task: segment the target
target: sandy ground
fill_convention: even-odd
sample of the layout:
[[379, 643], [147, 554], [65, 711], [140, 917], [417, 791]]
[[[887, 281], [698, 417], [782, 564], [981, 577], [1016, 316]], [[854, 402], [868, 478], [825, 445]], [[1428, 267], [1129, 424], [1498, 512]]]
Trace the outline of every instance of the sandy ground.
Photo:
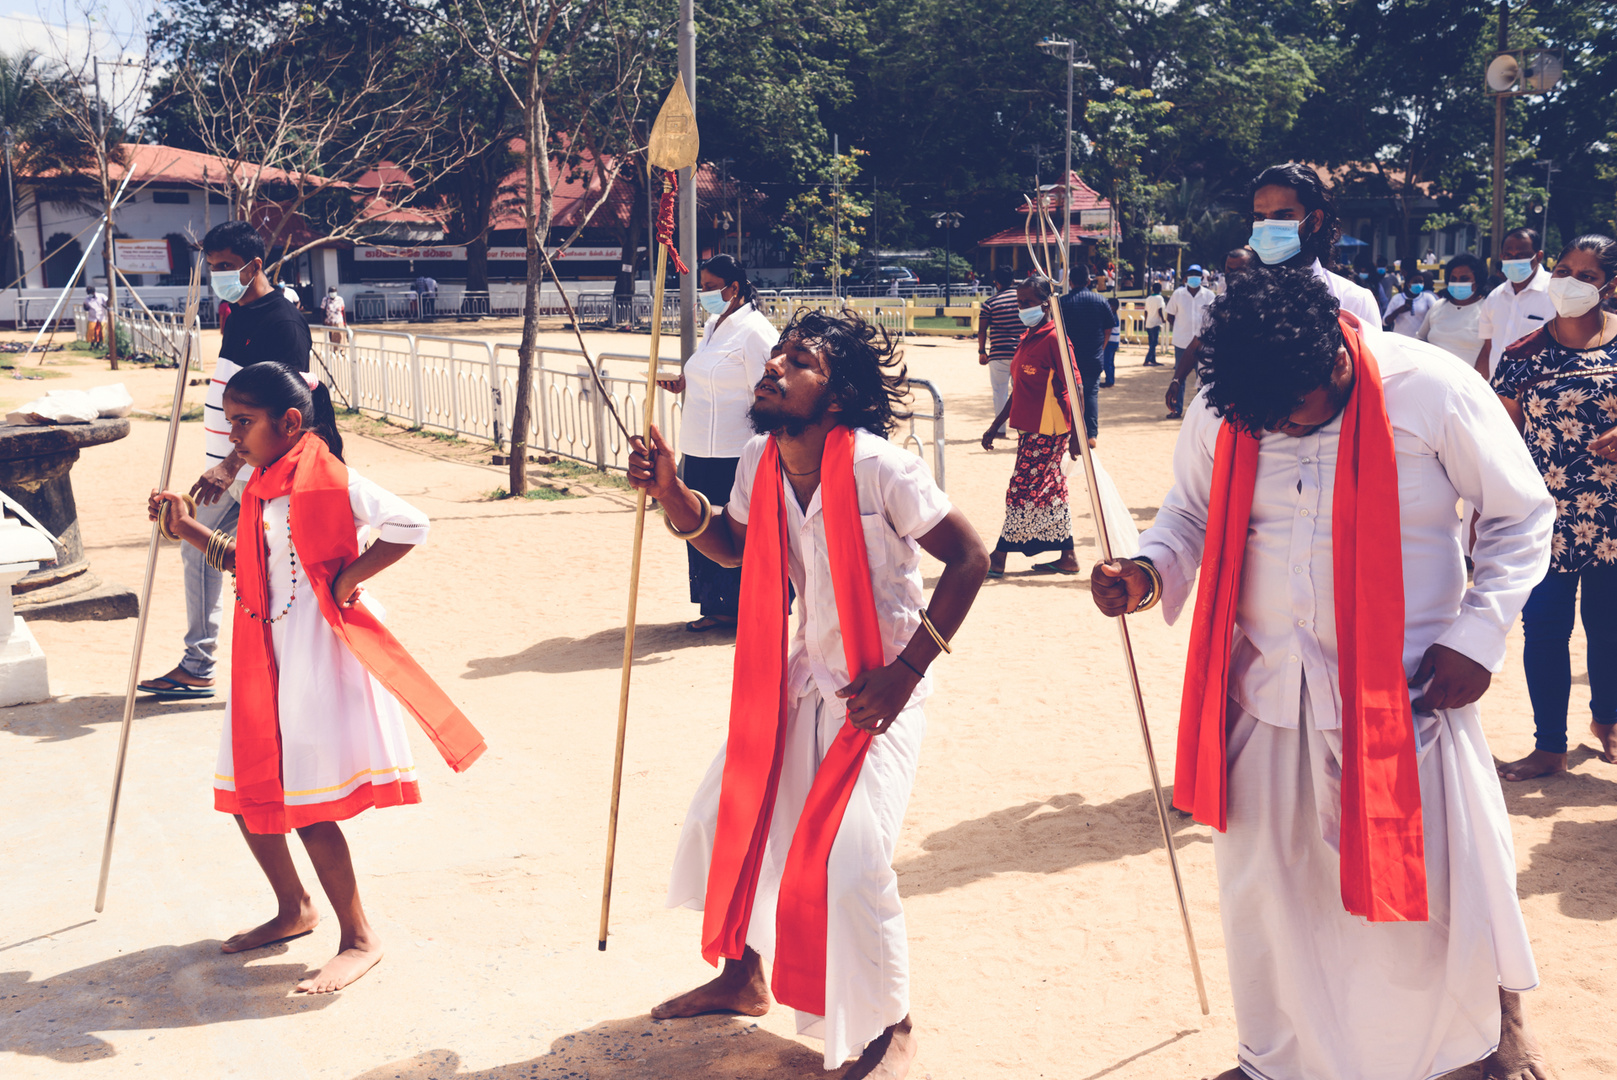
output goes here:
[[[688, 635], [684, 550], [654, 527], [648, 537], [609, 950], [595, 949], [632, 512], [621, 493], [522, 504], [484, 501], [503, 474], [354, 436], [351, 463], [432, 514], [433, 540], [376, 582], [395, 630], [487, 735], [490, 751], [467, 775], [453, 776], [412, 728], [426, 802], [417, 807], [367, 813], [347, 827], [368, 906], [389, 950], [383, 964], [344, 994], [312, 1000], [289, 995], [295, 980], [335, 951], [335, 921], [289, 944], [223, 957], [219, 941], [269, 915], [271, 897], [231, 823], [211, 809], [209, 786], [221, 716], [218, 704], [142, 705], [136, 715], [109, 900], [101, 916], [91, 908], [134, 622], [34, 624], [49, 658], [55, 701], [0, 711], [0, 1072], [9, 1077], [321, 1077], [335, 1080], [821, 1076], [819, 1043], [795, 1038], [791, 1013], [653, 1024], [648, 1008], [709, 975], [698, 953], [699, 915], [662, 908], [666, 873], [688, 797], [724, 735], [732, 647], [720, 637]], [[1027, 560], [1013, 558], [1010, 575], [987, 586], [940, 670], [927, 743], [897, 859], [912, 943], [918, 1078], [1056, 1077], [1084, 1080], [1202, 1076], [1232, 1065], [1235, 1041], [1208, 831], [1178, 816], [1174, 829], [1213, 1009], [1205, 1019], [1197, 1009], [1115, 630], [1091, 607], [1085, 581], [1026, 575]], [[1545, 984], [1527, 1003], [1564, 1079], [1614, 1074], [1617, 1056], [1596, 1022], [1613, 996], [1617, 773], [1579, 746], [1570, 777], [1509, 787], [1524, 903]], [[129, 440], [87, 451], [74, 473], [87, 547], [101, 576], [138, 585], [148, 536], [140, 505], [158, 470], [164, 425], [138, 421]], [[990, 412], [987, 380], [966, 344], [931, 342], [909, 347], [913, 370], [943, 388], [949, 414], [949, 493], [992, 542], [1014, 453], [975, 445]], [[1138, 519], [1148, 522], [1165, 487], [1176, 424], [1161, 421], [1162, 373], [1125, 349], [1116, 387], [1102, 394], [1105, 459]], [[1159, 755], [1168, 781], [1186, 632], [1150, 615], [1133, 628]], [[1496, 752], [1514, 758], [1532, 745], [1518, 639], [1484, 706]], [[143, 672], [156, 675], [178, 659], [183, 620], [177, 551], [162, 552]], [[120, 372], [141, 405], [166, 405], [172, 372]], [[179, 455], [186, 476], [201, 457], [201, 429], [186, 423]], [[87, 385], [115, 378], [87, 363], [49, 386]]]

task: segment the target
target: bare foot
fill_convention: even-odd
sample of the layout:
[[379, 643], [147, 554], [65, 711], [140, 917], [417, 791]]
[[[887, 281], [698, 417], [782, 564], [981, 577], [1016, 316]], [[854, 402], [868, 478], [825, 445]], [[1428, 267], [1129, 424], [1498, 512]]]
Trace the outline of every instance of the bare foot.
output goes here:
[[690, 1017], [711, 1013], [736, 1013], [749, 1016], [761, 1016], [769, 1011], [772, 1001], [762, 968], [761, 956], [749, 947], [741, 960], [726, 959], [719, 975], [708, 983], [662, 1003], [651, 1011], [652, 1018], [659, 1020]]
[[910, 1018], [906, 1016], [903, 1020], [892, 1026], [868, 1045], [856, 1063], [844, 1076], [843, 1080], [904, 1080], [917, 1051], [917, 1041], [914, 1037]]
[[1506, 781], [1515, 782], [1524, 781], [1567, 771], [1567, 755], [1563, 753], [1553, 753], [1536, 749], [1524, 758], [1498, 767], [1498, 773]]
[[1227, 1070], [1216, 1077], [1210, 1078], [1204, 1078], [1204, 1080], [1249, 1080], [1246, 1074], [1238, 1067]]
[[1617, 764], [1617, 724], [1603, 724], [1592, 721], [1590, 725], [1591, 732], [1596, 739], [1600, 749], [1597, 755], [1602, 761], [1611, 764]]
[[308, 934], [318, 925], [320, 916], [306, 895], [297, 911], [279, 913], [276, 917], [252, 929], [232, 936], [220, 947], [223, 953], [239, 953]]
[[383, 954], [378, 942], [371, 939], [344, 949], [312, 976], [298, 983], [296, 990], [303, 993], [320, 994], [336, 992], [356, 981], [374, 967], [382, 958]]
[[1527, 1024], [1519, 994], [1500, 989], [1502, 1015], [1499, 1049], [1484, 1062], [1484, 1080], [1554, 1080], [1552, 1073], [1537, 1041]]

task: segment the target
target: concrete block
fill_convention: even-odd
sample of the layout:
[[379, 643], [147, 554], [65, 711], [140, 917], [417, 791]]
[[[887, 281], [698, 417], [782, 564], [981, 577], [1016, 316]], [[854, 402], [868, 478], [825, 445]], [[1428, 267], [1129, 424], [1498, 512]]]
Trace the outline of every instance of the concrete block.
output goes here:
[[0, 647], [0, 707], [44, 701], [50, 698], [45, 654], [22, 618], [15, 618], [10, 636]]

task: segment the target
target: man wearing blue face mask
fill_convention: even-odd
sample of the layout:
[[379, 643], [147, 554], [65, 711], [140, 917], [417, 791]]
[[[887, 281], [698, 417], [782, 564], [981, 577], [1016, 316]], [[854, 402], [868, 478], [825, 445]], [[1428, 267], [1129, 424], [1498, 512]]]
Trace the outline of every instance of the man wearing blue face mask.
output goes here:
[[1489, 293], [1482, 303], [1479, 318], [1479, 332], [1484, 341], [1475, 363], [1478, 372], [1490, 380], [1502, 354], [1512, 344], [1541, 328], [1557, 315], [1548, 293], [1549, 273], [1543, 270], [1539, 232], [1523, 226], [1506, 233], [1501, 248], [1501, 269], [1507, 280]]
[[1409, 273], [1406, 286], [1387, 306], [1382, 328], [1405, 336], [1416, 337], [1425, 317], [1435, 302], [1435, 298], [1427, 289], [1427, 280], [1423, 272], [1416, 270]]
[[[309, 371], [311, 338], [307, 320], [280, 291], [272, 287], [264, 272], [265, 248], [261, 236], [247, 221], [229, 221], [209, 230], [201, 243], [215, 297], [232, 305], [232, 314], [222, 330], [218, 362], [205, 396], [203, 423], [207, 469], [190, 489], [198, 504], [195, 517], [206, 528], [235, 533], [240, 503], [229, 492], [245, 462], [230, 443], [223, 411], [223, 388], [233, 374], [252, 363], [276, 361], [303, 372]], [[139, 689], [162, 701], [213, 697], [214, 657], [223, 600], [223, 574], [207, 565], [200, 550], [182, 544], [187, 620], [183, 660], [167, 674], [141, 683]]]
[[1250, 244], [1265, 267], [1283, 266], [1309, 269], [1329, 287], [1342, 310], [1356, 316], [1364, 326], [1372, 330], [1381, 324], [1382, 312], [1370, 290], [1329, 271], [1334, 265], [1334, 245], [1340, 234], [1340, 224], [1332, 197], [1317, 173], [1312, 168], [1293, 162], [1264, 169], [1250, 184], [1253, 229]]

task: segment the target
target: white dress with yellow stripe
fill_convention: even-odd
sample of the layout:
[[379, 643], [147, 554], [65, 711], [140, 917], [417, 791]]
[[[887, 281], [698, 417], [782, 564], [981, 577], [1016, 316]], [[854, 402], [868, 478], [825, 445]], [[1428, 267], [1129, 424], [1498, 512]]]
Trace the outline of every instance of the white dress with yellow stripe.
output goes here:
[[[343, 820], [368, 807], [418, 801], [415, 768], [406, 736], [403, 711], [397, 701], [356, 659], [329, 626], [310, 592], [311, 584], [299, 566], [295, 598], [288, 528], [289, 497], [280, 497], [265, 503], [263, 516], [268, 555], [271, 615], [278, 615], [292, 597], [286, 616], [272, 624], [273, 645], [278, 668], [282, 782], [291, 828], [320, 820]], [[361, 551], [371, 538], [412, 546], [426, 541], [430, 520], [415, 507], [349, 469], [349, 496]], [[215, 789], [233, 791], [234, 762], [228, 702], [214, 780]], [[360, 599], [379, 619], [386, 614], [368, 591]]]

